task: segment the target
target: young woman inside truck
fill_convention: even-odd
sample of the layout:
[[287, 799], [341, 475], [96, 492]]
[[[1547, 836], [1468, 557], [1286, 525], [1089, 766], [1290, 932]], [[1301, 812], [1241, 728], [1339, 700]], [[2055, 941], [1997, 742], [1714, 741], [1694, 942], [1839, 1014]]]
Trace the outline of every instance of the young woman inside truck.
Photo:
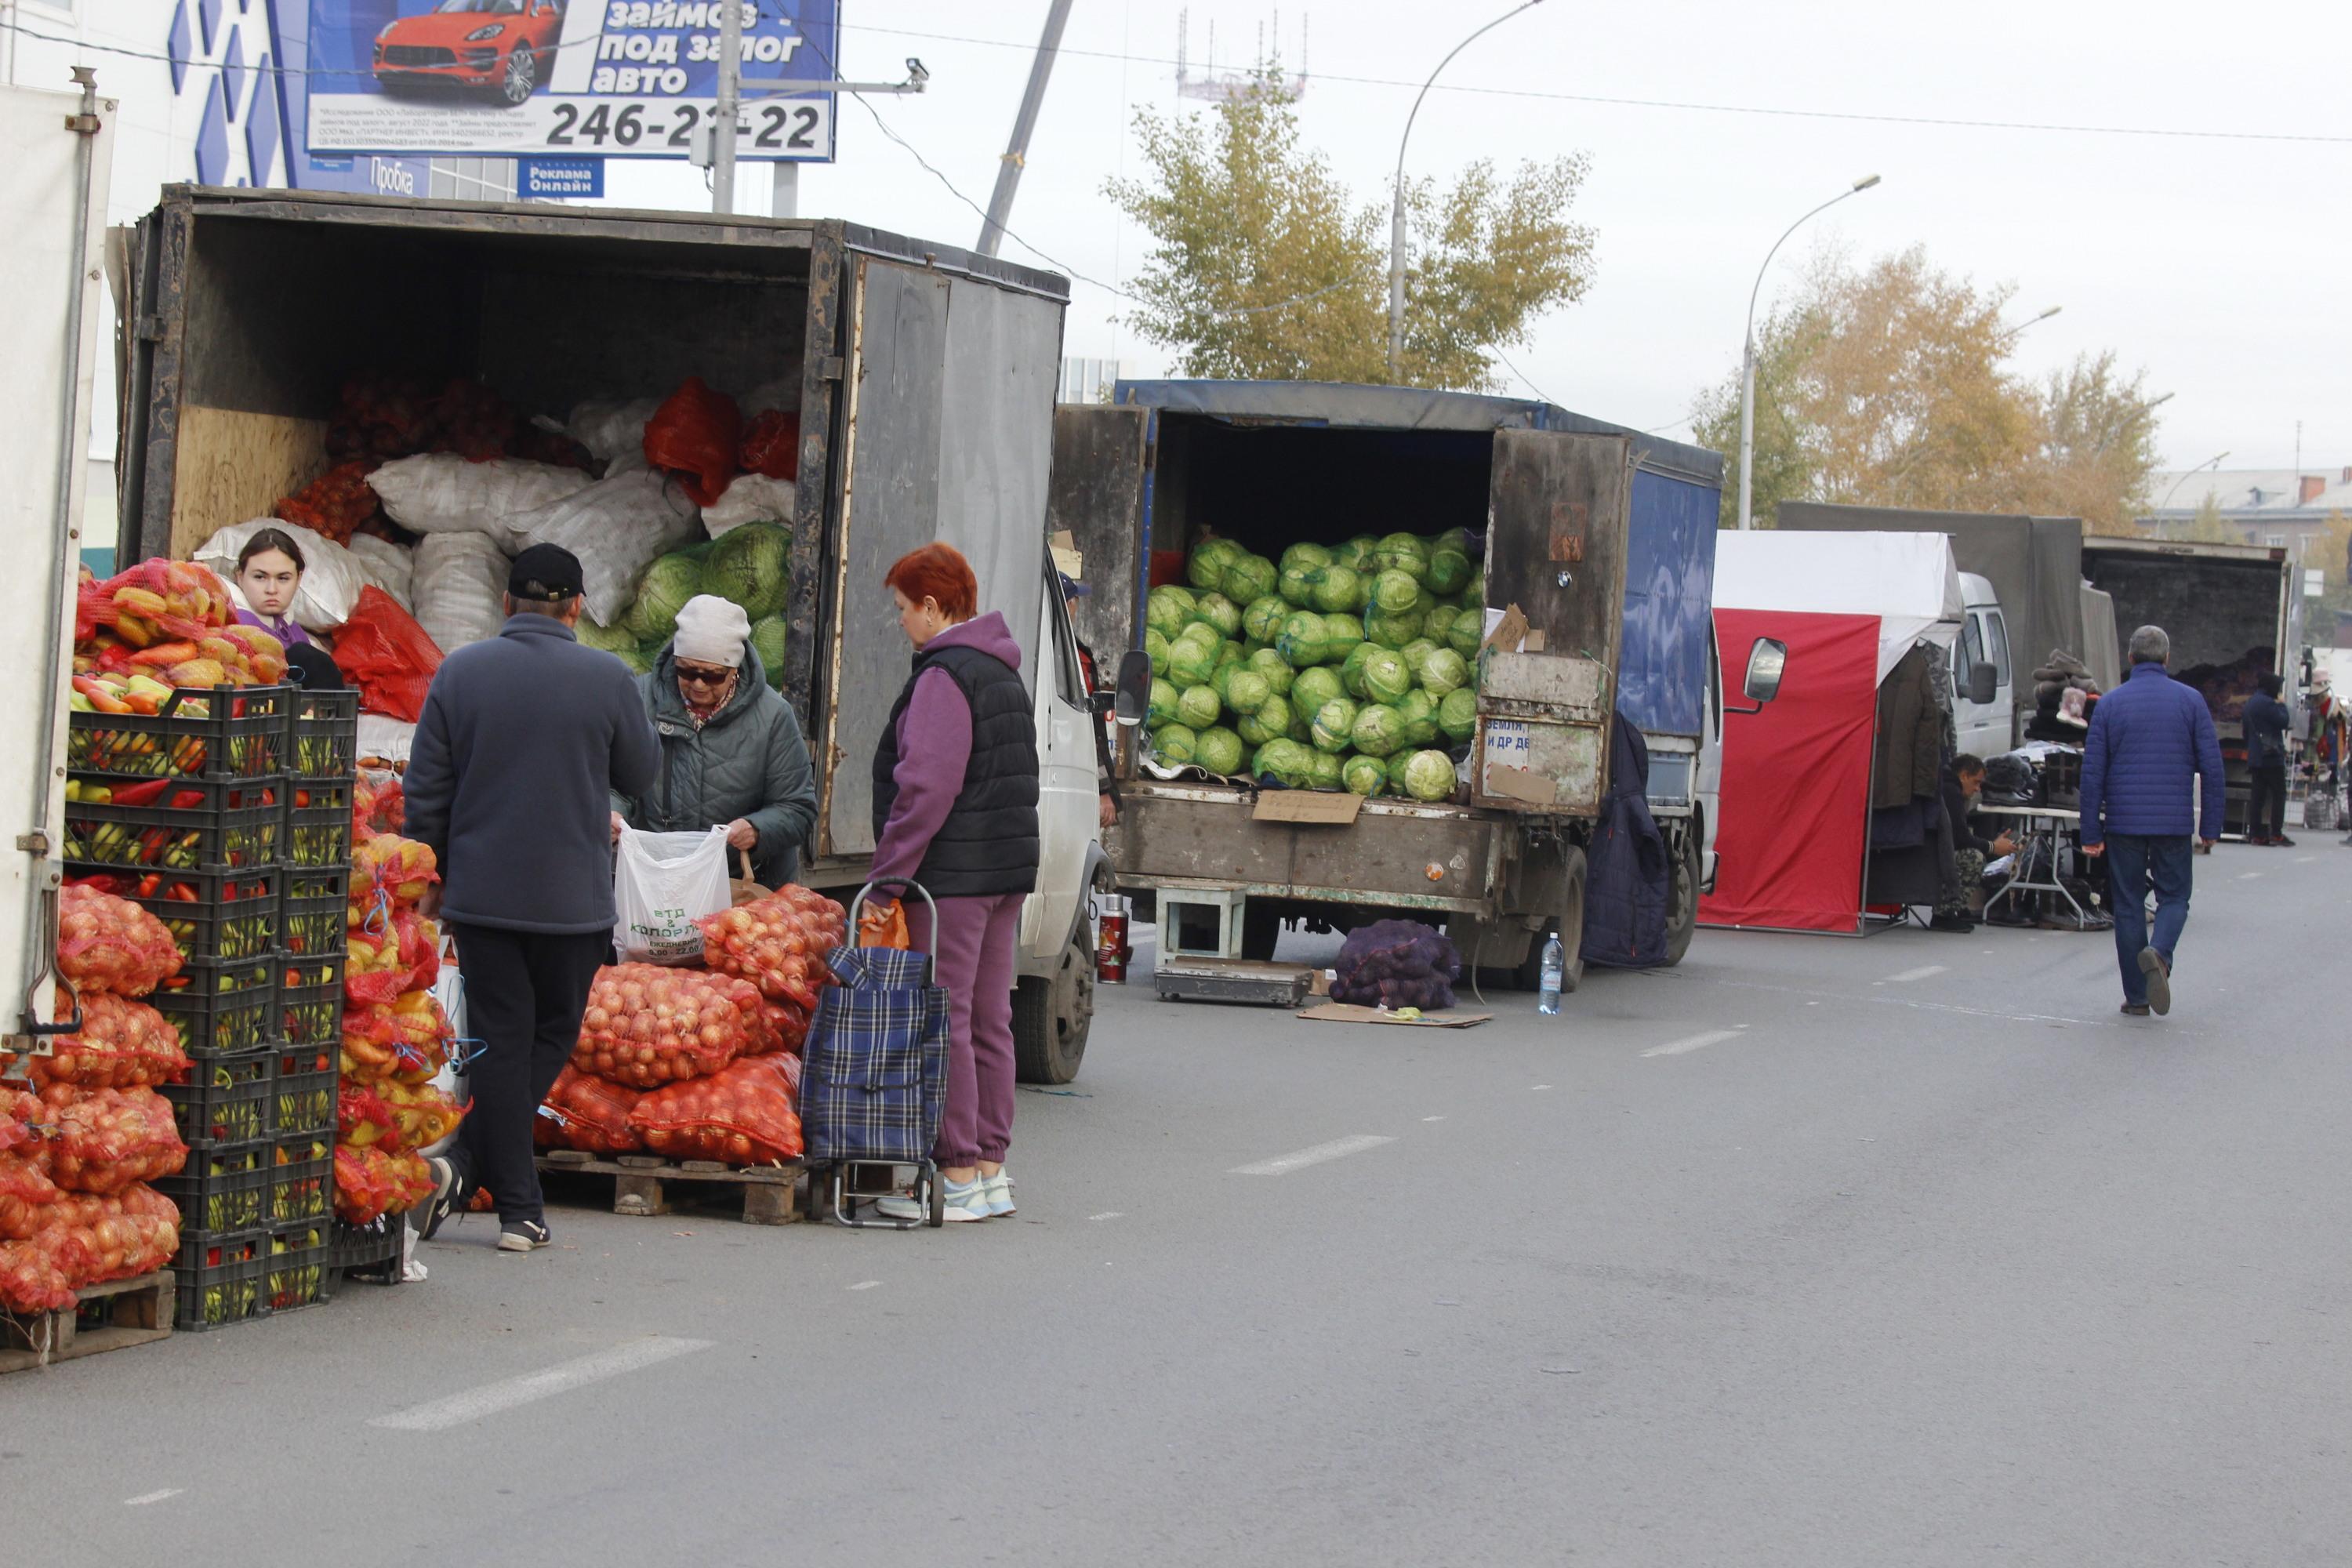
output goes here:
[[264, 629], [289, 647], [310, 642], [309, 636], [292, 617], [291, 611], [306, 564], [298, 545], [287, 532], [272, 527], [257, 531], [239, 552], [234, 584], [248, 607], [237, 613], [238, 621]]

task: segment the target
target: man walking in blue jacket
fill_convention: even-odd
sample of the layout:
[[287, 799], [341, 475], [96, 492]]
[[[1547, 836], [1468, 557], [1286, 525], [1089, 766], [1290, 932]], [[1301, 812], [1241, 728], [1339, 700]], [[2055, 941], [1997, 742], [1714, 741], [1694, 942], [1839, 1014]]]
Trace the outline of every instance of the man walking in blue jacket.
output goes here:
[[[2167, 673], [2169, 645], [2166, 632], [2150, 625], [2135, 630], [2127, 646], [2132, 667], [2126, 681], [2099, 700], [2086, 737], [2080, 789], [2081, 838], [2085, 855], [2105, 858], [2125, 1001], [2121, 1011], [2129, 1016], [2168, 1013], [2176, 947], [2187, 919], [2192, 878], [2192, 832], [2208, 847], [2220, 837], [2223, 816], [2225, 776], [2215, 726], [2201, 694]], [[2151, 885], [2158, 898], [2153, 933], [2147, 928], [2146, 902]]]

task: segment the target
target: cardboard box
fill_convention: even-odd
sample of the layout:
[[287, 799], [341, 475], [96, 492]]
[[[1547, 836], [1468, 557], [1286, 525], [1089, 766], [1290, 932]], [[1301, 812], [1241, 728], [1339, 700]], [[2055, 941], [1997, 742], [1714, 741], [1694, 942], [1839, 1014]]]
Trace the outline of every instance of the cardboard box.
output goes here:
[[1486, 1013], [1464, 1013], [1451, 1010], [1425, 1013], [1417, 1017], [1405, 1017], [1378, 1008], [1359, 1005], [1327, 1002], [1303, 1010], [1297, 1016], [1307, 1019], [1346, 1023], [1391, 1025], [1453, 1029], [1468, 1028], [1490, 1020], [1493, 1015]]
[[1310, 825], [1350, 826], [1358, 818], [1364, 798], [1347, 791], [1267, 790], [1261, 793], [1253, 814], [1253, 820]]

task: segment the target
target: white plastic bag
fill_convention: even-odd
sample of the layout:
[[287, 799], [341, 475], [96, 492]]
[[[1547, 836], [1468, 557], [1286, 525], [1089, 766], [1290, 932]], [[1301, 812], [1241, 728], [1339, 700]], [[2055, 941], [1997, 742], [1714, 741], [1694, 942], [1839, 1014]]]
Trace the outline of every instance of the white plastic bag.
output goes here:
[[488, 535], [512, 554], [522, 549], [509, 521], [515, 515], [541, 509], [590, 485], [590, 477], [577, 468], [508, 458], [475, 463], [454, 454], [428, 454], [390, 461], [369, 474], [367, 480], [394, 521], [420, 534], [470, 532]]
[[[292, 539], [303, 557], [304, 567], [291, 611], [293, 620], [309, 632], [330, 632], [341, 626], [348, 617], [369, 577], [344, 547], [298, 524], [265, 518], [225, 526], [203, 543], [190, 558], [235, 587], [236, 556], [255, 533], [266, 528], [280, 530]], [[236, 600], [244, 605], [241, 590]]]
[[413, 614], [412, 582], [415, 565], [411, 549], [369, 534], [354, 534], [345, 546], [356, 566], [363, 573], [368, 581], [394, 600], [404, 610]]
[[651, 469], [616, 473], [552, 504], [510, 520], [520, 541], [516, 552], [528, 544], [551, 543], [568, 550], [582, 562], [587, 613], [601, 626], [613, 626], [631, 604], [646, 569], [655, 558], [698, 533], [698, 510], [676, 483]]
[[617, 916], [614, 943], [620, 961], [687, 965], [702, 961], [705, 942], [694, 921], [732, 907], [724, 825], [701, 833], [645, 833], [623, 826], [615, 859], [614, 891]]
[[416, 545], [414, 583], [415, 617], [445, 654], [499, 635], [506, 620], [503, 605], [509, 565], [509, 558], [490, 538], [478, 533], [429, 534]]
[[660, 405], [660, 399], [646, 398], [625, 402], [593, 401], [580, 403], [572, 409], [566, 426], [568, 435], [600, 461], [626, 468], [644, 466], [643, 441], [646, 426]]
[[793, 520], [796, 503], [796, 488], [793, 481], [771, 479], [757, 473], [738, 474], [717, 501], [701, 510], [701, 520], [709, 536], [715, 540], [733, 529], [751, 522], [770, 521], [790, 525]]

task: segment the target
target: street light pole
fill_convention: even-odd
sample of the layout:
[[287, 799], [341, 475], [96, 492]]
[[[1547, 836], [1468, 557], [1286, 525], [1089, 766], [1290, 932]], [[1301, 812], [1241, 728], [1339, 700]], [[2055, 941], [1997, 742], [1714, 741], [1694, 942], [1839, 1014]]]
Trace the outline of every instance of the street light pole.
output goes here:
[[1779, 248], [1801, 226], [1829, 207], [1881, 183], [1881, 176], [1874, 174], [1855, 181], [1848, 190], [1808, 211], [1788, 227], [1768, 252], [1752, 289], [1743, 341], [1738, 527], [1742, 531], [1751, 530], [1754, 379], [1756, 356], [1753, 337], [1753, 314], [1761, 284]]
[[1403, 335], [1405, 223], [1402, 184], [1404, 159], [1414, 120], [1428, 90], [1451, 60], [1484, 34], [1542, 1], [1524, 0], [1522, 4], [1486, 23], [1456, 45], [1435, 67], [1417, 95], [1401, 141], [1393, 188], [1391, 237], [1389, 276], [1389, 332], [1388, 374], [1391, 384], [1399, 380]]
[[2155, 510], [2159, 513], [2166, 510], [2172, 497], [2188, 479], [2205, 468], [2217, 466], [2231, 454], [2226, 450], [2183, 472], [2168, 489], [2164, 498]]

